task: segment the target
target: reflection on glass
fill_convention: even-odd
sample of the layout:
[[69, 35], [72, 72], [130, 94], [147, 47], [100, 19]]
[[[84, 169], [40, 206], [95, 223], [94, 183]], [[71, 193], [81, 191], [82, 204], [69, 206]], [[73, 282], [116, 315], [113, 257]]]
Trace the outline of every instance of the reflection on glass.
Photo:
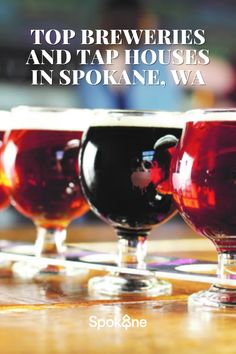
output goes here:
[[87, 111], [79, 110], [55, 110], [25, 107], [20, 107], [13, 110], [11, 121], [12, 128], [5, 140], [3, 158], [4, 166], [11, 190], [12, 203], [19, 212], [32, 219], [37, 228], [37, 237], [35, 245], [35, 255], [40, 256], [63, 256], [65, 250], [64, 243], [66, 236], [66, 229], [71, 220], [82, 215], [88, 210], [88, 206], [81, 192], [78, 176], [79, 172], [78, 158], [83, 130], [86, 125]]
[[[198, 232], [212, 240], [216, 247], [219, 259], [218, 276], [225, 278], [236, 278], [236, 219], [235, 215], [236, 201], [236, 110], [214, 110], [212, 111], [193, 111], [187, 114], [188, 122], [172, 163], [172, 174], [173, 196], [184, 219]], [[223, 288], [215, 283], [209, 291], [196, 294], [190, 297], [190, 302], [217, 307], [234, 307], [236, 303], [236, 288]]]
[[[152, 227], [165, 221], [175, 214], [175, 210], [169, 188], [168, 178], [169, 174], [169, 166], [173, 148], [181, 133], [180, 118], [178, 113], [121, 111], [106, 111], [102, 110], [96, 112], [94, 122], [85, 135], [84, 142], [81, 152], [81, 181], [86, 196], [94, 212], [105, 221], [115, 228], [118, 238], [118, 249], [117, 262], [119, 266], [130, 267], [141, 269], [145, 269], [146, 242], [147, 236]], [[121, 274], [110, 274], [109, 276], [93, 278], [89, 283], [90, 289], [104, 294], [115, 295], [133, 293], [148, 296], [153, 296], [171, 292], [171, 285], [152, 277], [148, 278]], [[161, 140], [166, 134], [170, 137], [167, 145], [162, 145]]]

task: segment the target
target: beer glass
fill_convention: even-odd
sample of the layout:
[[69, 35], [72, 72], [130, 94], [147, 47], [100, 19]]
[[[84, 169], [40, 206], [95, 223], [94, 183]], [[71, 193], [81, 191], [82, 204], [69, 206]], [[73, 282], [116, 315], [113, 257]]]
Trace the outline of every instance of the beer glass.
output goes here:
[[[186, 113], [186, 127], [173, 159], [171, 170], [171, 176], [173, 188], [173, 195], [179, 210], [185, 221], [197, 232], [210, 239], [214, 244], [218, 253], [218, 276], [224, 278], [235, 279], [236, 275], [236, 219], [235, 215], [236, 203], [236, 109], [222, 110], [196, 110]], [[236, 287], [224, 287], [215, 283], [208, 291], [204, 291], [191, 295], [189, 301], [190, 305], [201, 305], [219, 308], [224, 307], [236, 307]]]
[[81, 144], [81, 138], [89, 118], [87, 110], [71, 109], [57, 109], [30, 107], [20, 107], [12, 109], [11, 126], [11, 131], [7, 134], [4, 145], [3, 162], [6, 175], [10, 185], [12, 204], [20, 213], [32, 219], [37, 229], [37, 236], [35, 246], [35, 256], [63, 257], [65, 249], [64, 244], [66, 237], [66, 228], [73, 219], [81, 216], [88, 211], [88, 205], [81, 192], [78, 175], [79, 173], [78, 156]]
[[[145, 270], [146, 240], [148, 235], [153, 226], [161, 224], [174, 215], [176, 210], [170, 193], [168, 180], [169, 172], [169, 164], [176, 141], [180, 137], [182, 129], [182, 122], [178, 113], [134, 111], [121, 111], [97, 110], [94, 114], [93, 122], [84, 136], [80, 157], [81, 175], [81, 185], [93, 211], [106, 222], [115, 228], [118, 238], [118, 249], [117, 264], [121, 267], [131, 267]], [[135, 293], [136, 295], [153, 296], [170, 293], [171, 285], [154, 277], [148, 277], [120, 274], [111, 274], [107, 276], [92, 278], [89, 283], [89, 289], [98, 293], [110, 295], [115, 295]], [[161, 138], [167, 135], [170, 142], [162, 149]], [[158, 148], [158, 153], [154, 150]]]

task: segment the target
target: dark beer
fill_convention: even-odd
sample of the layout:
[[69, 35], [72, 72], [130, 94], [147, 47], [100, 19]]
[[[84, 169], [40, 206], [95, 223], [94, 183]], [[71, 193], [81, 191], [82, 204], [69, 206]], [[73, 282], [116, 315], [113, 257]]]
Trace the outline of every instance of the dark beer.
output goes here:
[[[95, 112], [93, 122], [84, 137], [80, 156], [81, 166], [81, 183], [85, 194], [94, 212], [105, 221], [115, 227], [118, 240], [117, 266], [123, 267], [145, 269], [146, 243], [149, 232], [153, 227], [169, 219], [176, 211], [172, 198], [169, 181], [169, 175], [170, 163], [177, 139], [181, 136], [182, 126], [180, 114], [163, 112], [133, 111], [116, 111], [102, 110], [99, 112]], [[121, 272], [102, 277], [91, 278], [88, 285], [90, 291], [111, 296], [136, 294], [144, 297], [156, 296], [171, 293], [171, 284], [164, 281], [160, 281], [155, 277], [149, 277], [133, 275], [126, 275]]]
[[94, 124], [88, 131], [84, 140], [81, 158], [81, 179], [84, 191], [94, 211], [107, 222], [117, 227], [132, 229], [149, 229], [154, 225], [159, 224], [175, 213], [172, 197], [167, 189], [169, 172], [169, 164], [173, 148], [162, 149], [157, 153], [154, 147], [157, 140], [169, 134], [179, 138], [182, 130], [174, 120], [172, 126], [166, 127], [171, 122], [165, 121], [165, 114], [160, 121], [148, 113], [142, 117], [130, 112], [132, 120], [128, 117], [114, 120], [101, 120], [98, 125]]
[[217, 111], [211, 114], [212, 118], [211, 121], [204, 121], [188, 122], [182, 140], [172, 164], [172, 173], [173, 195], [180, 211], [185, 220], [197, 231], [213, 240], [217, 246], [219, 251], [224, 252], [235, 251], [236, 247], [236, 218], [235, 214], [236, 204], [236, 120], [217, 120], [218, 116]]

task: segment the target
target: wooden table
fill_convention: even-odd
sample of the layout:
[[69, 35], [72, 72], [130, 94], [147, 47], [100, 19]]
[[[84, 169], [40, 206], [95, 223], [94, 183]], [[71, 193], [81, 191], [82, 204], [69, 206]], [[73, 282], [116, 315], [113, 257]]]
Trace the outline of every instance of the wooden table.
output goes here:
[[[187, 304], [188, 295], [195, 291], [207, 288], [208, 285], [177, 281], [173, 282], [173, 295], [146, 300], [141, 298], [138, 302], [134, 297], [123, 299], [100, 299], [87, 295], [86, 284], [88, 278], [95, 274], [93, 272], [81, 274], [80, 279], [67, 279], [33, 282], [7, 278], [0, 280], [0, 354], [17, 353], [17, 354], [60, 353], [76, 354], [81, 353], [127, 353], [144, 354], [148, 353], [163, 354], [175, 353], [188, 354], [199, 354], [236, 353], [236, 312], [225, 311], [211, 312], [202, 310], [193, 312], [188, 311]], [[194, 238], [188, 239], [149, 241], [149, 250], [158, 252], [163, 255], [188, 256], [208, 260], [216, 259], [213, 247], [207, 239]], [[118, 324], [127, 314], [129, 320], [147, 321], [147, 327], [105, 327], [99, 329], [91, 326], [101, 320], [109, 325]], [[88, 243], [80, 245], [91, 249], [115, 250], [115, 243]], [[20, 233], [11, 233], [12, 238]]]

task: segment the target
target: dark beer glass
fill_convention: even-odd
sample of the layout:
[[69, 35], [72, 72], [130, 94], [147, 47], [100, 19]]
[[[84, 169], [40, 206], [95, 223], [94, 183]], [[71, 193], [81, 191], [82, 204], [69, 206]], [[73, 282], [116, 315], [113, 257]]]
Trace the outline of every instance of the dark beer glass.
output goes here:
[[86, 110], [67, 109], [63, 110], [46, 108], [18, 107], [12, 110], [11, 129], [4, 142], [3, 160], [5, 172], [10, 185], [12, 204], [22, 214], [32, 219], [37, 228], [37, 237], [35, 245], [35, 255], [40, 256], [62, 257], [65, 251], [64, 242], [66, 235], [66, 229], [69, 223], [75, 218], [82, 216], [88, 209], [87, 203], [82, 195], [78, 176], [79, 172], [78, 156], [81, 145], [81, 138], [87, 122], [88, 115]]
[[[216, 247], [218, 254], [218, 277], [235, 279], [236, 275], [236, 220], [235, 216], [236, 202], [236, 109], [231, 110], [202, 110], [191, 111], [186, 114], [187, 123], [181, 140], [174, 155], [171, 171], [174, 198], [181, 214], [187, 223], [197, 232], [210, 239]], [[236, 287], [225, 287], [215, 284], [209, 290], [194, 294], [190, 298], [189, 303], [193, 305], [197, 304], [218, 307], [236, 307]]]
[[[176, 213], [169, 187], [168, 181], [170, 160], [175, 144], [182, 132], [180, 114], [163, 112], [111, 111], [102, 110], [94, 113], [94, 120], [84, 137], [81, 152], [81, 181], [84, 192], [94, 212], [106, 222], [115, 228], [118, 238], [118, 247], [117, 264], [121, 267], [131, 267], [145, 270], [146, 241], [147, 236], [152, 227], [166, 221]], [[104, 277], [95, 277], [89, 283], [89, 288], [99, 293], [114, 295], [134, 293], [147, 296], [154, 296], [171, 292], [171, 285], [155, 278], [120, 274], [112, 274]], [[161, 149], [161, 139], [168, 134], [170, 144]], [[158, 145], [158, 153], [155, 152]]]

